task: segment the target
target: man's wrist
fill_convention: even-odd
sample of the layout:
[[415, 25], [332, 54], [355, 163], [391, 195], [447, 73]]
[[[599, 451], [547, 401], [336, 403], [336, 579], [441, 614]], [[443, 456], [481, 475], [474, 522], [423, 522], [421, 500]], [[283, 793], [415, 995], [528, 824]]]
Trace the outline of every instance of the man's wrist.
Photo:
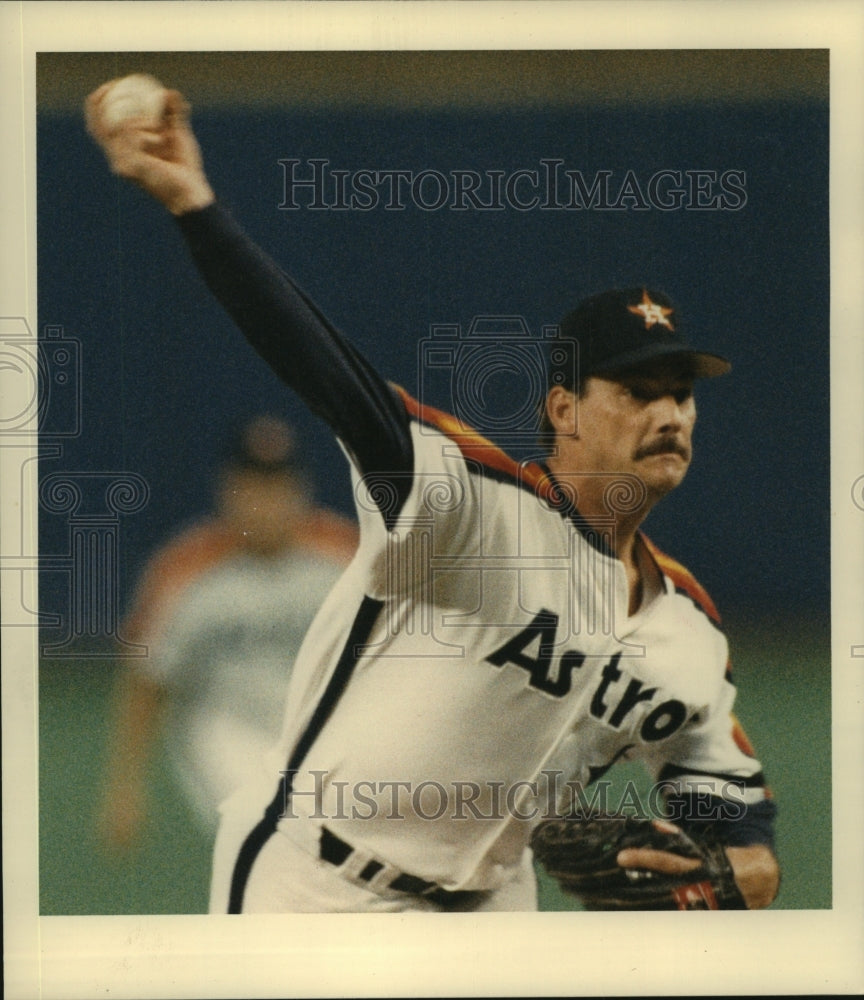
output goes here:
[[201, 210], [207, 207], [215, 201], [215, 195], [209, 185], [205, 183], [183, 191], [168, 200], [166, 206], [172, 215], [178, 216]]

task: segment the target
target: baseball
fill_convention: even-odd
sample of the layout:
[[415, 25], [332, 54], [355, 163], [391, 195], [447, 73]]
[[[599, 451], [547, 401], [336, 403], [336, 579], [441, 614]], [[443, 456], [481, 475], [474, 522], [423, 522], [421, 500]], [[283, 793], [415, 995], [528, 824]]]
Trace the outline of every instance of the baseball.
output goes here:
[[120, 79], [111, 86], [104, 96], [101, 109], [102, 119], [106, 125], [115, 126], [130, 118], [143, 118], [154, 127], [158, 125], [164, 110], [166, 91], [160, 81], [147, 74], [133, 74]]

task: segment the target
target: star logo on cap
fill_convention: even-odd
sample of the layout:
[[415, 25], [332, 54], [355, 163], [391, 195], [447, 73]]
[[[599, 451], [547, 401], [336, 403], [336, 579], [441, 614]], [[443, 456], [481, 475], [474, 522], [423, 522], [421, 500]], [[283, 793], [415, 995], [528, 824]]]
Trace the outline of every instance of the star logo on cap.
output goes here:
[[643, 289], [642, 301], [637, 305], [631, 305], [627, 307], [630, 312], [642, 316], [645, 322], [645, 328], [650, 329], [653, 325], [661, 324], [674, 332], [674, 327], [667, 317], [674, 312], [673, 308], [668, 308], [652, 301], [648, 295], [647, 290]]

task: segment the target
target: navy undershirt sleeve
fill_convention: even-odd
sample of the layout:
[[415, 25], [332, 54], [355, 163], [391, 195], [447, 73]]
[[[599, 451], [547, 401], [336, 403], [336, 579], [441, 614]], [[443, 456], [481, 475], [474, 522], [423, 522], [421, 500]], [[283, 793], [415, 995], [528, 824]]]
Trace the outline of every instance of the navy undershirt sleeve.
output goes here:
[[749, 846], [755, 844], [763, 844], [774, 850], [774, 828], [777, 809], [774, 800], [767, 799], [745, 806], [738, 801], [732, 802], [702, 793], [691, 793], [669, 796], [666, 805], [666, 814], [668, 818], [682, 826], [686, 831], [698, 832], [700, 827], [711, 827], [725, 846]]
[[249, 238], [220, 204], [212, 204], [204, 209], [178, 216], [177, 221], [197, 268], [210, 289], [258, 353], [284, 382], [297, 392], [312, 412], [325, 420], [348, 451], [361, 474], [388, 477], [403, 491], [414, 458], [406, 410], [396, 392], [330, 322], [300, 288]]

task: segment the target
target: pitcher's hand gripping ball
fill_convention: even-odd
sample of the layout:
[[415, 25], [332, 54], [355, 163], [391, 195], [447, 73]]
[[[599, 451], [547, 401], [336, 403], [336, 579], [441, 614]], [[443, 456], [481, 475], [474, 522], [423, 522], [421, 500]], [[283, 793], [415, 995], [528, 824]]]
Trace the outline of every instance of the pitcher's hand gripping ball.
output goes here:
[[162, 118], [165, 109], [166, 89], [159, 80], [150, 75], [137, 73], [119, 79], [112, 83], [102, 99], [101, 116], [105, 125], [113, 127], [128, 119], [139, 118], [147, 124], [156, 127]]
[[[668, 822], [617, 814], [596, 814], [589, 817], [570, 816], [542, 821], [534, 832], [531, 843], [535, 858], [564, 891], [578, 898], [586, 910], [656, 910], [747, 909], [723, 846], [706, 830], [704, 835], [690, 835]], [[699, 861], [698, 867], [684, 873], [672, 874], [641, 868], [624, 868], [616, 861], [620, 851], [633, 848], [643, 848], [668, 852]]]

